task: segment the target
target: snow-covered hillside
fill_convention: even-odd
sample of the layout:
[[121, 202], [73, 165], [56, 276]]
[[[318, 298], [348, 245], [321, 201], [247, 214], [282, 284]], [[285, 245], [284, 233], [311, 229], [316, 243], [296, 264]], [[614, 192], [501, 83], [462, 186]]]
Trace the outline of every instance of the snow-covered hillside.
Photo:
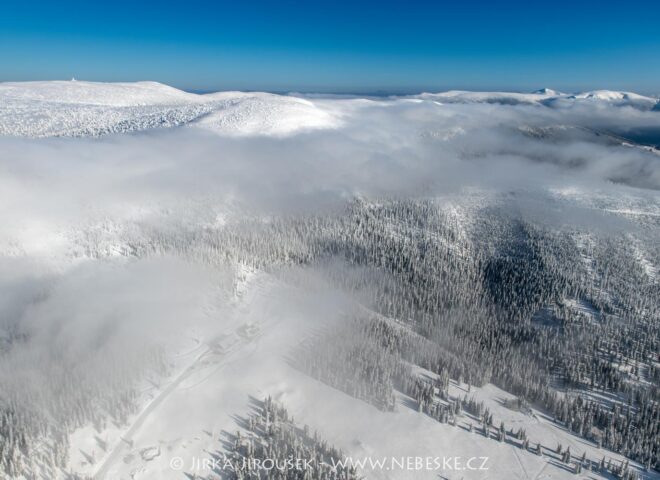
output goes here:
[[0, 95], [3, 101], [28, 102], [32, 101], [67, 104], [97, 105], [119, 107], [155, 105], [173, 105], [200, 102], [199, 96], [182, 91], [157, 82], [109, 83], [78, 81], [70, 81], [12, 82], [0, 83]]
[[[660, 479], [659, 343], [660, 333], [660, 166], [655, 138], [660, 129], [660, 113], [651, 109], [657, 100], [623, 92], [560, 93], [547, 88], [533, 93], [455, 91], [399, 97], [366, 98], [236, 92], [192, 94], [153, 82], [114, 84], [75, 82], [0, 83], [0, 478], [64, 480], [230, 479], [221, 459], [304, 454], [362, 464], [341, 479], [411, 479]], [[337, 478], [336, 471], [320, 464], [306, 478]]]
[[591, 91], [574, 94], [562, 93], [548, 88], [544, 88], [531, 93], [450, 91], [441, 93], [426, 93], [419, 95], [419, 98], [432, 99], [440, 102], [453, 103], [491, 103], [507, 105], [544, 105], [550, 107], [579, 105], [585, 101], [600, 102], [607, 104], [619, 106], [627, 106], [643, 110], [653, 109], [658, 104], [658, 99], [627, 92], [604, 90]]
[[[355, 107], [355, 103], [337, 98], [331, 103], [328, 97], [309, 96], [305, 98], [259, 93], [225, 92], [201, 95], [186, 92], [155, 82], [117, 83], [102, 83], [79, 81], [54, 81], [46, 82], [0, 83], [0, 135], [38, 137], [63, 136], [95, 136], [117, 133], [125, 133], [186, 125], [225, 135], [254, 135], [281, 136], [321, 129], [332, 129], [341, 126], [346, 109], [350, 113]], [[644, 111], [657, 109], [658, 99], [625, 92], [601, 90], [576, 94], [565, 94], [546, 88], [533, 93], [450, 91], [442, 93], [425, 93], [409, 97], [391, 98], [390, 103], [414, 98], [437, 103], [464, 104], [536, 105], [557, 108], [601, 103], [606, 106], [626, 106]]]
[[188, 125], [224, 135], [284, 135], [321, 128], [332, 128], [339, 124], [339, 119], [317, 107], [310, 101], [289, 97], [258, 93], [252, 94], [227, 92], [205, 95], [187, 93], [156, 82], [120, 83], [110, 84], [78, 81], [62, 82], [0, 83], [0, 135], [40, 137], [59, 136], [96, 136], [115, 133], [127, 133], [152, 129]]

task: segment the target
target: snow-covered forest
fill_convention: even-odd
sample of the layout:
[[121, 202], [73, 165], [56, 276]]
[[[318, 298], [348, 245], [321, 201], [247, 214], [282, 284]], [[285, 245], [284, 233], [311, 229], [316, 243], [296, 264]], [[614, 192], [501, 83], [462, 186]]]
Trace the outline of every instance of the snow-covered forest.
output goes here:
[[[660, 467], [660, 111], [657, 99], [624, 92], [560, 93], [546, 90], [531, 94], [459, 92], [383, 98], [302, 96], [228, 92], [198, 96], [155, 83], [39, 82], [0, 85], [0, 420], [0, 478], [49, 478], [335, 478], [658, 478]], [[437, 455], [490, 458], [488, 471], [423, 470], [328, 467], [345, 458]], [[248, 459], [284, 459], [292, 455], [316, 460], [314, 469], [271, 474], [236, 467]], [[230, 458], [230, 472], [200, 467], [201, 459]]]

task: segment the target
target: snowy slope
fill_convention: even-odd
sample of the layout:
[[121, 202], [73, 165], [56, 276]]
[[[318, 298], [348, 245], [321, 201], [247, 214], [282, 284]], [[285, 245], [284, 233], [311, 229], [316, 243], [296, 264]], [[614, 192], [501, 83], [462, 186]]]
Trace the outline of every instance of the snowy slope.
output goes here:
[[281, 136], [307, 130], [330, 128], [338, 127], [341, 122], [337, 115], [321, 108], [312, 101], [300, 98], [264, 93], [245, 93], [223, 92], [204, 96], [215, 103], [213, 111], [194, 124], [207, 130], [235, 135], [270, 135]]
[[620, 106], [628, 106], [642, 110], [652, 110], [658, 103], [658, 99], [627, 92], [604, 90], [591, 91], [575, 94], [569, 94], [558, 92], [551, 89], [545, 88], [531, 93], [452, 91], [440, 93], [421, 93], [418, 98], [434, 100], [443, 103], [491, 103], [507, 105], [543, 105], [551, 107], [569, 106], [585, 102], [601, 102], [605, 104]]
[[155, 82], [122, 83], [68, 82], [51, 82], [0, 83], [0, 135], [39, 137], [64, 136], [97, 136], [114, 133], [125, 133], [184, 125], [199, 126], [205, 130], [221, 134], [238, 135], [284, 135], [312, 129], [336, 127], [338, 119], [314, 105], [312, 101], [291, 97], [267, 94], [246, 94], [238, 92], [225, 92], [217, 94], [200, 95], [185, 92]]
[[121, 83], [105, 83], [70, 81], [48, 82], [0, 83], [0, 135], [39, 137], [62, 136], [97, 136], [110, 133], [121, 133], [179, 125], [189, 122], [208, 111], [199, 97], [155, 82]]
[[[69, 469], [96, 478], [169, 479], [178, 474], [204, 477], [213, 472], [199, 463], [222, 455], [227, 434], [242, 429], [241, 418], [250, 412], [249, 397], [260, 399], [270, 395], [287, 406], [300, 425], [308, 425], [354, 460], [411, 457], [487, 457], [486, 471], [472, 471], [363, 468], [361, 473], [370, 479], [546, 479], [575, 479], [575, 474], [558, 461], [549, 449], [560, 443], [578, 456], [585, 452], [590, 459], [610, 458], [619, 464], [624, 458], [596, 446], [567, 432], [536, 411], [529, 415], [507, 409], [501, 401], [514, 397], [492, 385], [467, 390], [467, 385], [452, 382], [450, 394], [460, 396], [467, 395], [484, 402], [493, 414], [496, 426], [501, 420], [510, 428], [524, 428], [532, 440], [542, 441], [548, 449], [540, 456], [467, 430], [470, 423], [478, 428], [478, 421], [466, 415], [461, 417], [457, 426], [442, 424], [414, 409], [408, 397], [398, 396], [396, 412], [385, 412], [309, 378], [294, 368], [288, 360], [288, 351], [303, 338], [333, 319], [320, 311], [309, 317], [309, 309], [328, 300], [321, 293], [304, 297], [271, 277], [257, 272], [247, 277], [244, 296], [237, 302], [235, 314], [223, 318], [224, 333], [195, 337], [196, 345], [183, 348], [181, 366], [170, 378], [151, 389], [141, 412], [120, 428], [113, 425], [99, 431], [87, 426], [74, 433]], [[296, 298], [296, 309], [283, 309], [281, 298]], [[253, 334], [245, 336], [245, 324], [251, 325]], [[593, 478], [587, 472], [579, 478]], [[419, 371], [433, 377], [431, 372]]]
[[580, 99], [601, 100], [618, 102], [619, 101], [642, 102], [650, 102], [655, 103], [654, 99], [630, 92], [603, 90], [596, 90], [582, 93], [575, 95], [575, 98]]
[[[156, 82], [106, 83], [75, 81], [0, 83], [0, 135], [36, 137], [71, 136], [97, 136], [187, 125], [223, 135], [250, 135], [283, 136], [319, 129], [334, 129], [343, 125], [344, 116], [355, 110], [356, 106], [364, 107], [368, 105], [364, 99], [353, 100], [342, 98], [298, 97], [259, 93], [225, 92], [202, 95], [185, 92]], [[531, 93], [451, 91], [393, 98], [374, 103], [396, 105], [415, 100], [439, 104], [474, 104], [531, 105], [563, 108], [581, 104], [593, 105], [628, 106], [641, 110], [657, 109], [657, 99], [632, 93], [602, 90], [575, 94], [564, 94], [547, 88]]]
[[38, 82], [12, 82], [0, 83], [0, 97], [3, 101], [30, 102], [30, 101], [69, 104], [99, 105], [121, 107], [148, 105], [166, 105], [185, 104], [203, 101], [200, 97], [157, 82], [109, 83], [78, 81], [42, 81]]
[[543, 100], [554, 97], [545, 93], [526, 93], [504, 92], [479, 92], [454, 90], [440, 93], [422, 93], [417, 98], [434, 100], [443, 103], [489, 103], [508, 104], [512, 105], [519, 104], [536, 104]]

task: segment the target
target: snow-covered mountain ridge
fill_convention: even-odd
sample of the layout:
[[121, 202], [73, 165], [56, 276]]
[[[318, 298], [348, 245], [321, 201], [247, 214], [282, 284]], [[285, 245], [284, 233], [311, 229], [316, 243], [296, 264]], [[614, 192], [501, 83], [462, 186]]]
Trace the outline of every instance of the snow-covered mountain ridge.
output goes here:
[[[351, 112], [358, 103], [364, 108], [370, 105], [359, 99], [333, 99], [325, 97], [297, 95], [293, 96], [254, 92], [221, 92], [206, 94], [189, 93], [157, 82], [109, 83], [78, 81], [45, 81], [41, 82], [14, 82], [0, 83], [0, 135], [36, 137], [71, 136], [97, 136], [114, 133], [126, 133], [151, 129], [186, 125], [223, 135], [252, 135], [283, 136], [320, 129], [333, 129], [341, 126], [344, 115]], [[427, 101], [436, 104], [473, 104], [532, 105], [561, 108], [595, 105], [630, 107], [642, 111], [658, 110], [658, 99], [629, 92], [602, 90], [569, 94], [543, 89], [532, 93], [452, 91], [379, 99], [373, 101], [393, 103], [411, 100]]]
[[0, 83], [0, 135], [33, 137], [82, 136], [97, 136], [115, 133], [127, 133], [152, 129], [188, 125], [226, 135], [251, 135], [255, 134], [279, 136], [317, 128], [331, 128], [339, 122], [329, 113], [318, 108], [311, 102], [304, 99], [265, 93], [224, 92], [202, 95], [186, 92], [155, 82], [117, 83], [105, 83], [74, 81]]
[[603, 90], [597, 90], [578, 93], [562, 93], [548, 88], [544, 88], [531, 93], [501, 92], [452, 91], [437, 93], [422, 93], [417, 97], [425, 99], [431, 99], [442, 102], [453, 103], [492, 103], [513, 105], [518, 104], [536, 104], [550, 107], [569, 106], [586, 101], [597, 102], [604, 102], [618, 106], [627, 106], [642, 110], [651, 110], [658, 104], [658, 99], [630, 92]]

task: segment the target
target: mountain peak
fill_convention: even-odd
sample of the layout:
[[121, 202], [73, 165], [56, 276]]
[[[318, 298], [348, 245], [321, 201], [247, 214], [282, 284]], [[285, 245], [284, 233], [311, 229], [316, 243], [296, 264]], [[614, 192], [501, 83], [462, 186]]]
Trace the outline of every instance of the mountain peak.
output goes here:
[[554, 96], [559, 94], [558, 92], [552, 89], [546, 87], [541, 89], [533, 91], [532, 93], [535, 94]]

